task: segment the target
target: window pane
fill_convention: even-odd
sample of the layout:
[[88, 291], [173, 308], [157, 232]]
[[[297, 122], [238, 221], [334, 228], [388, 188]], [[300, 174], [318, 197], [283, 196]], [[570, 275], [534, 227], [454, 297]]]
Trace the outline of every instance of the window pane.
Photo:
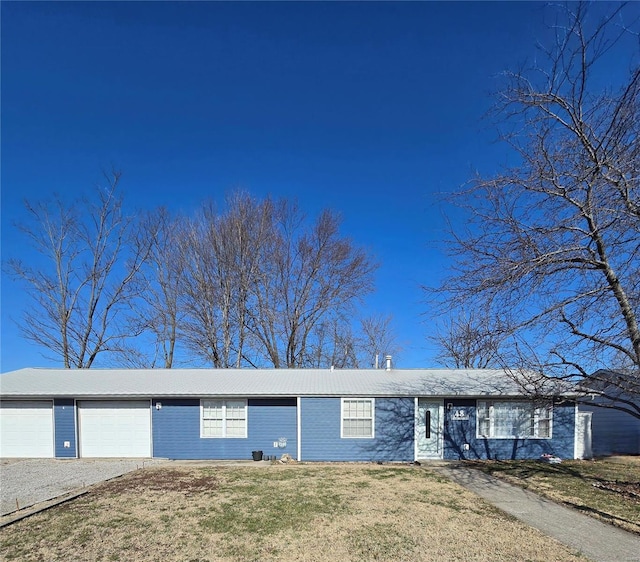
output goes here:
[[369, 418], [371, 418], [372, 412], [372, 405], [370, 401], [363, 401], [363, 416]]
[[343, 425], [343, 435], [346, 437], [350, 437], [354, 436], [353, 432], [353, 428], [352, 421], [350, 420], [344, 420]]
[[527, 437], [532, 435], [533, 408], [532, 405], [516, 402], [510, 403], [506, 402], [494, 404], [494, 423], [495, 437]]
[[550, 422], [549, 418], [544, 420], [540, 420], [538, 426], [538, 432], [537, 437], [544, 438], [549, 438], [550, 436]]
[[369, 399], [342, 400], [342, 437], [373, 437], [373, 400]]
[[203, 401], [203, 419], [222, 419], [222, 401]]
[[368, 419], [364, 420], [360, 420], [359, 423], [359, 431], [360, 431], [359, 435], [369, 437], [372, 435], [372, 420]]
[[478, 431], [479, 435], [489, 436], [490, 426], [489, 419], [487, 418], [478, 418]]
[[245, 433], [245, 420], [228, 420], [226, 428], [227, 428], [227, 437], [244, 437]]
[[203, 420], [203, 435], [210, 437], [223, 437], [223, 429], [222, 420]]
[[497, 438], [546, 438], [550, 437], [551, 423], [551, 406], [544, 406], [536, 408], [534, 402], [519, 402], [513, 401], [493, 402], [477, 401], [477, 427], [478, 435]]
[[221, 438], [230, 437], [246, 437], [247, 431], [247, 404], [245, 400], [202, 400], [202, 437], [217, 437]]
[[344, 407], [343, 413], [344, 417], [355, 417], [356, 413], [355, 408], [355, 403], [352, 401], [346, 401], [343, 403]]
[[225, 402], [228, 410], [230, 409], [237, 410], [239, 409], [244, 410], [245, 406], [245, 402], [241, 400], [230, 400]]
[[343, 425], [343, 436], [348, 437], [372, 437], [372, 420], [349, 419], [351, 420], [344, 420]]
[[226, 413], [226, 419], [245, 419], [245, 409], [243, 404], [241, 407], [231, 407], [227, 404]]

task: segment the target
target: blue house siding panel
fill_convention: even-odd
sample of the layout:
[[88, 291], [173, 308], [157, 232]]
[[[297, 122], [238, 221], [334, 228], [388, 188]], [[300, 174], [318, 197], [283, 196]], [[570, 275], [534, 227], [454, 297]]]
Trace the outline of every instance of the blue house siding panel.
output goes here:
[[597, 402], [589, 404], [580, 403], [580, 411], [592, 412], [592, 451], [594, 456], [603, 456], [617, 454], [627, 454], [636, 455], [640, 454], [640, 420], [623, 411], [602, 407], [597, 407]]
[[[54, 400], [54, 422], [55, 444], [55, 458], [75, 458], [77, 455], [76, 438], [76, 425], [75, 404], [73, 399], [63, 398]], [[69, 447], [64, 446], [65, 442], [69, 442]]]
[[[248, 425], [247, 438], [200, 438], [200, 400], [194, 399], [153, 400], [153, 453], [155, 457], [178, 459], [251, 459], [253, 450], [262, 450], [265, 454], [278, 455], [289, 452], [295, 459], [297, 448], [296, 399], [252, 399], [248, 401]], [[287, 443], [285, 448], [274, 448], [273, 443], [284, 437]], [[157, 401], [162, 404], [161, 410], [156, 408]]]
[[301, 398], [302, 461], [412, 461], [414, 454], [414, 398], [376, 398], [375, 403], [375, 438], [341, 438], [341, 399], [330, 397]]
[[377, 398], [375, 402], [375, 443], [371, 450], [375, 453], [375, 460], [392, 461], [413, 461], [415, 453], [414, 449], [415, 437], [415, 399], [406, 397], [402, 398]]
[[[296, 398], [284, 399], [248, 399], [248, 437], [244, 439], [217, 439], [200, 437], [200, 401], [196, 399], [171, 399], [153, 400], [153, 456], [180, 459], [250, 459], [252, 450], [262, 450], [266, 455], [297, 454], [297, 423]], [[301, 398], [302, 461], [412, 461], [414, 457], [414, 398], [375, 398], [375, 437], [371, 439], [344, 439], [340, 437], [341, 399], [333, 397]], [[444, 398], [444, 443], [443, 458], [448, 459], [517, 459], [537, 458], [545, 452], [565, 458], [574, 458], [575, 406], [572, 402], [555, 403], [553, 410], [552, 439], [490, 439], [476, 438], [476, 399], [450, 399]], [[55, 457], [60, 458], [73, 458], [77, 456], [75, 403], [72, 398], [54, 399]], [[455, 419], [454, 415], [463, 408], [469, 419]], [[286, 438], [286, 448], [272, 446], [282, 438]], [[157, 402], [163, 403], [160, 410], [154, 408]]]
[[[251, 444], [251, 450], [262, 450], [265, 455], [274, 455], [278, 456], [287, 453], [296, 459], [297, 453], [297, 399], [249, 399], [248, 403], [249, 411], [249, 437]], [[285, 447], [273, 447], [274, 443], [282, 438], [287, 442]]]
[[[546, 452], [566, 459], [574, 457], [575, 411], [575, 405], [569, 402], [555, 403], [553, 407], [552, 439], [492, 439], [476, 438], [476, 400], [445, 399], [444, 448], [444, 459], [455, 459], [536, 459]], [[468, 414], [468, 420], [454, 419], [455, 412], [460, 409], [464, 409]], [[464, 444], [469, 444], [469, 450], [464, 449]], [[446, 406], [451, 403], [451, 408]]]

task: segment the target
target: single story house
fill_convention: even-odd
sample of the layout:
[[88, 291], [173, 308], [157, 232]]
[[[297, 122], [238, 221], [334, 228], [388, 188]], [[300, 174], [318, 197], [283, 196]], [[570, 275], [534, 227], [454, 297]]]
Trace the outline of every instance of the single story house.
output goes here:
[[252, 459], [256, 450], [273, 457], [287, 453], [299, 461], [389, 461], [408, 462], [435, 459], [527, 459], [549, 454], [565, 458], [581, 458], [586, 450], [577, 405], [569, 393], [555, 393], [547, 399], [530, 400], [504, 370], [391, 369], [338, 370], [330, 369], [223, 369], [103, 369], [79, 370], [26, 368], [0, 375], [0, 457], [154, 457], [176, 459]]

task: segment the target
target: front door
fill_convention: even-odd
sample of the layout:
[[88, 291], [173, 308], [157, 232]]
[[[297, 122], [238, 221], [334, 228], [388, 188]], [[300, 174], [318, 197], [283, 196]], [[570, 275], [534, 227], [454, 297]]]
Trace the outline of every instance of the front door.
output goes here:
[[437, 400], [417, 398], [416, 419], [415, 425], [416, 431], [416, 459], [438, 459], [442, 458], [442, 432], [443, 402]]

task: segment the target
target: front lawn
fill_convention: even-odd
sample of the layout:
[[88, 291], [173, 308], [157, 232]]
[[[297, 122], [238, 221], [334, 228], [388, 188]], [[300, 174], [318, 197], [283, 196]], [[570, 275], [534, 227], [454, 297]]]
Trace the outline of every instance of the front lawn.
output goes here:
[[170, 467], [146, 468], [95, 487], [89, 494], [1, 529], [0, 546], [4, 560], [145, 561], [171, 560], [191, 562], [278, 560], [283, 561], [349, 561], [512, 560], [569, 561], [582, 559], [562, 545], [492, 507], [478, 497], [425, 467], [363, 464], [335, 465], [272, 465], [264, 467], [225, 467], [177, 464]]
[[576, 461], [564, 461], [560, 464], [548, 464], [537, 461], [467, 461], [468, 465], [526, 488], [559, 502], [630, 531], [640, 534], [640, 457], [613, 457], [607, 459]]

